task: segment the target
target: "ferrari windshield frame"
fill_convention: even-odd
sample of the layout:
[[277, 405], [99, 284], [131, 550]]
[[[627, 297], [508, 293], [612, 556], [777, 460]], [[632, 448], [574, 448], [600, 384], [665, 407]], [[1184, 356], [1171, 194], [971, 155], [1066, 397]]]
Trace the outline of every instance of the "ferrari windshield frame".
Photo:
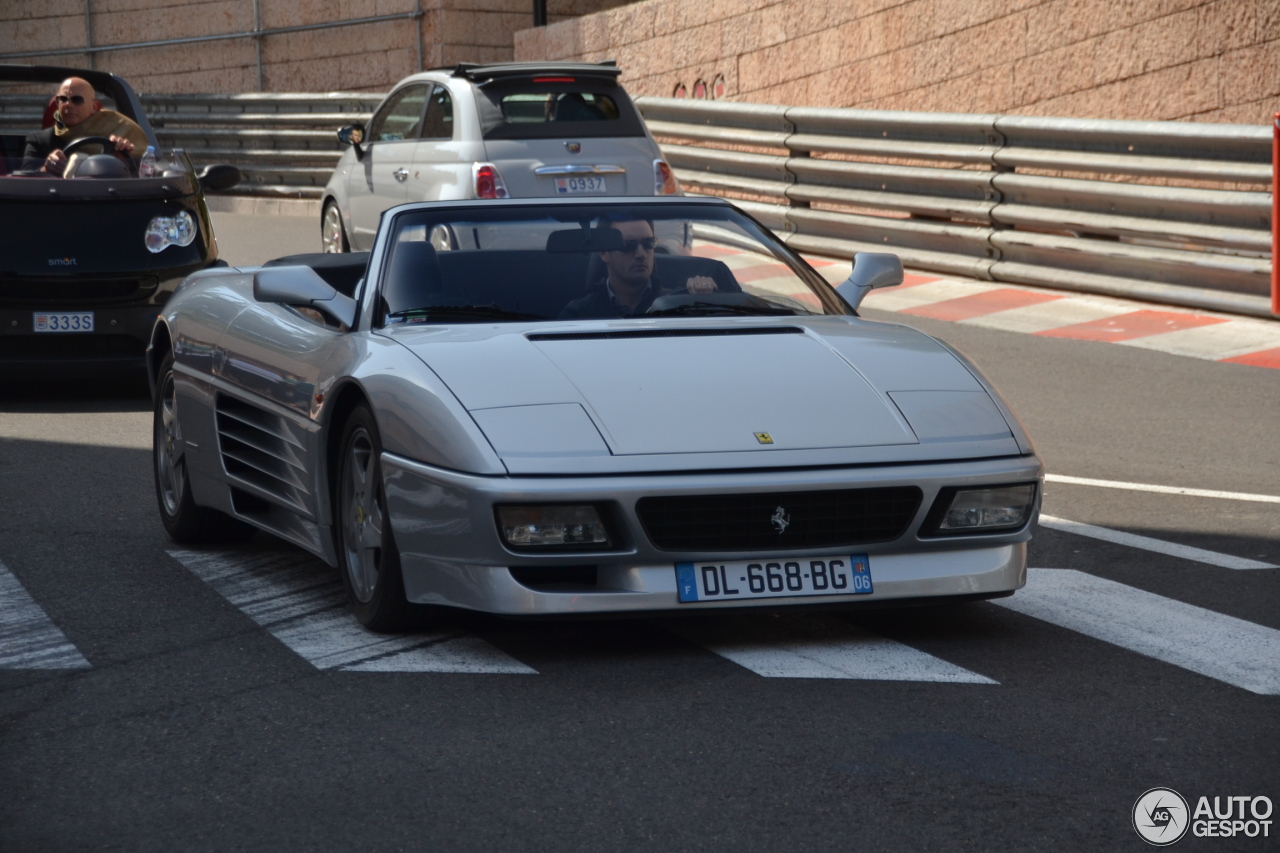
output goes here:
[[[721, 199], [623, 199], [611, 200], [522, 200], [507, 202], [457, 202], [408, 205], [388, 212], [383, 224], [371, 325], [376, 328], [404, 323], [564, 322], [581, 319], [676, 318], [855, 315], [833, 287], [798, 255], [749, 215]], [[604, 277], [602, 251], [616, 251], [615, 242], [635, 250], [635, 240], [625, 241], [611, 223], [651, 221], [653, 235], [651, 280], [654, 287], [642, 310], [610, 316], [579, 316], [568, 306], [599, 289]], [[405, 243], [430, 243], [432, 248], [405, 248]], [[419, 282], [418, 265], [430, 282]], [[406, 274], [415, 279], [405, 286]]]

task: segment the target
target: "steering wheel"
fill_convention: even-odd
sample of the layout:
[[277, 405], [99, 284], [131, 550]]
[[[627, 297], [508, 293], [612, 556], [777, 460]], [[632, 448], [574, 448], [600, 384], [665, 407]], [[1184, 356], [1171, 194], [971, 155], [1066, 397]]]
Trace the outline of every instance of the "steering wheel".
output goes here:
[[76, 152], [83, 146], [94, 144], [102, 145], [105, 153], [117, 154], [113, 141], [107, 137], [99, 136], [88, 136], [73, 141], [63, 148], [63, 153], [69, 157]]

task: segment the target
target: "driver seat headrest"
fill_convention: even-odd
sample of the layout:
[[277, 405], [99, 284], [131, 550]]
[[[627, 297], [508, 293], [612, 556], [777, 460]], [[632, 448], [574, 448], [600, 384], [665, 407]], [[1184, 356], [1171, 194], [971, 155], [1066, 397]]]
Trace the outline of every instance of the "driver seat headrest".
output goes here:
[[429, 304], [429, 300], [442, 290], [442, 273], [440, 263], [433, 245], [425, 241], [405, 241], [397, 244], [392, 254], [390, 265], [384, 287], [384, 296], [392, 311], [404, 310]]

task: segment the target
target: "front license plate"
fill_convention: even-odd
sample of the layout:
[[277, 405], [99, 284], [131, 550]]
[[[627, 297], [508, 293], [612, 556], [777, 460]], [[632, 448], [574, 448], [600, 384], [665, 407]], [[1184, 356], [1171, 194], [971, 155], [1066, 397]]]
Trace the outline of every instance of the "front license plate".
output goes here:
[[94, 312], [33, 312], [33, 330], [38, 333], [77, 332], [94, 332]]
[[606, 180], [602, 177], [572, 177], [568, 178], [559, 178], [555, 179], [556, 190], [558, 194], [584, 194], [603, 193], [607, 192]]
[[863, 594], [874, 592], [867, 555], [854, 555], [847, 558], [804, 559], [796, 560], [763, 560], [724, 562], [677, 563], [676, 568], [679, 599], [682, 603], [778, 597]]

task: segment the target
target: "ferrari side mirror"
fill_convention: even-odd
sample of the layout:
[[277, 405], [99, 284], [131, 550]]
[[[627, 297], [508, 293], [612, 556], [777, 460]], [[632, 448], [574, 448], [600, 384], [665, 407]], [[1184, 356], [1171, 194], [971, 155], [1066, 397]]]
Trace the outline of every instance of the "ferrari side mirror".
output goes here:
[[356, 301], [340, 293], [325, 281], [310, 267], [298, 265], [262, 268], [254, 274], [253, 293], [256, 301], [261, 302], [308, 307], [324, 313], [349, 329], [354, 326], [358, 308]]
[[873, 289], [901, 285], [904, 280], [904, 272], [899, 256], [888, 253], [856, 253], [854, 259], [853, 269], [849, 278], [836, 287], [837, 292], [856, 310], [867, 294]]

